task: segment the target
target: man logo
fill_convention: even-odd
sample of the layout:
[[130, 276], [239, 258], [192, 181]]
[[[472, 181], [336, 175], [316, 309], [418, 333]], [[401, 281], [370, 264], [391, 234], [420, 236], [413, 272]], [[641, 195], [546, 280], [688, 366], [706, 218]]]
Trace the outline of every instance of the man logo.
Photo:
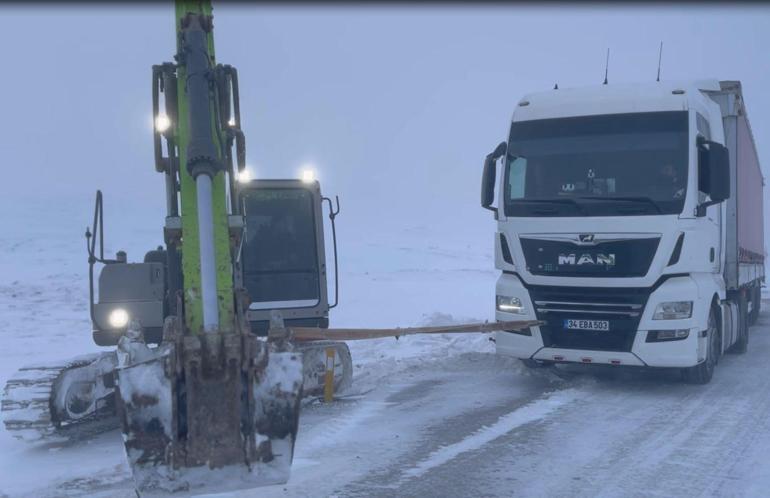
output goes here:
[[615, 266], [616, 262], [615, 258], [615, 254], [607, 254], [597, 253], [595, 256], [587, 253], [582, 254], [578, 257], [575, 253], [569, 254], [558, 254], [558, 265], [575, 265], [580, 266], [585, 265], [604, 266], [606, 267]]
[[583, 243], [590, 243], [594, 242], [595, 238], [595, 234], [579, 234], [579, 241]]

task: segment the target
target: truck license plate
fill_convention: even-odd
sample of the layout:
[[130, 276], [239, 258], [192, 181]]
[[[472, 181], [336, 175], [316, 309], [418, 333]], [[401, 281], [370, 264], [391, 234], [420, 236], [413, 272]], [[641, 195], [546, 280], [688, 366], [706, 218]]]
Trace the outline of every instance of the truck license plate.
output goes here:
[[605, 320], [597, 320], [575, 319], [564, 319], [564, 328], [567, 329], [586, 330], [601, 331], [609, 331], [609, 321]]

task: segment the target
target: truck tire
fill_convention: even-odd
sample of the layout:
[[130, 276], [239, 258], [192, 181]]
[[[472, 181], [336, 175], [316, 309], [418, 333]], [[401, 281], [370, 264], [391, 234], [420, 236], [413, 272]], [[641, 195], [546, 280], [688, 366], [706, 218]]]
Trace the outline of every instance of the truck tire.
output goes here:
[[753, 325], [757, 322], [759, 315], [761, 307], [761, 287], [759, 285], [752, 287], [751, 294], [752, 311], [749, 315], [749, 326]]
[[721, 335], [717, 320], [716, 310], [712, 307], [709, 315], [707, 333], [708, 342], [706, 359], [693, 367], [682, 369], [682, 377], [685, 382], [692, 384], [706, 385], [712, 380], [714, 370], [718, 362], [721, 351]]
[[[738, 320], [738, 337], [736, 342], [731, 349], [732, 353], [743, 354], [747, 352], [749, 337], [749, 326], [751, 318], [748, 309], [748, 300], [745, 293], [740, 293], [738, 299], [738, 309], [739, 313]], [[752, 290], [750, 294], [754, 294]]]

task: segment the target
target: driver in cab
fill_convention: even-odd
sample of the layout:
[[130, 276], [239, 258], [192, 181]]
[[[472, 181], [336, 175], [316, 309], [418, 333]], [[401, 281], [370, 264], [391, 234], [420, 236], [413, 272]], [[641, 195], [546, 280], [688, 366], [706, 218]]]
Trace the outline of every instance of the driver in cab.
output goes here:
[[679, 176], [677, 170], [672, 163], [665, 163], [660, 172], [663, 179], [662, 186], [662, 190], [669, 192], [670, 197], [674, 199], [680, 199], [684, 196], [685, 188], [683, 181]]

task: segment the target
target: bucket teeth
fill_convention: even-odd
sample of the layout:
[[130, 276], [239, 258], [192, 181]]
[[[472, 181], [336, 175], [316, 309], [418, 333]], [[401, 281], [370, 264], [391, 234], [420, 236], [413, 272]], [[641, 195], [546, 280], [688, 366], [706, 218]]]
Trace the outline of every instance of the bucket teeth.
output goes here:
[[163, 495], [175, 492], [202, 493], [208, 490], [218, 492], [284, 483], [288, 480], [298, 424], [303, 375], [301, 353], [282, 351], [253, 337], [230, 334], [207, 334], [200, 337], [186, 337], [175, 345], [162, 346], [153, 351], [153, 357], [148, 359], [143, 344], [130, 344], [128, 357], [143, 358], [140, 362], [122, 365], [117, 374], [120, 407], [126, 451], [138, 491], [144, 496]]

